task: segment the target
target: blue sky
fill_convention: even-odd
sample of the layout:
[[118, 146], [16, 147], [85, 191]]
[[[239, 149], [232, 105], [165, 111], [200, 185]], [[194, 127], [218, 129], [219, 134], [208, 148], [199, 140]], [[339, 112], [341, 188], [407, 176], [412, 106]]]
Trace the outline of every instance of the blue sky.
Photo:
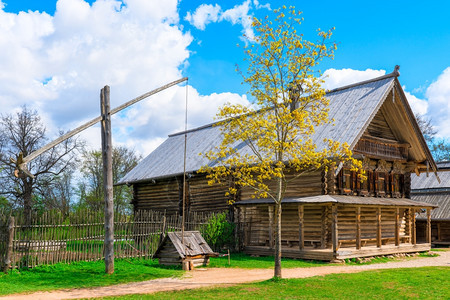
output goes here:
[[[211, 1], [185, 0], [179, 1], [119, 0], [59, 0], [57, 10], [57, 1], [32, 1], [0, 0], [4, 6], [0, 14], [0, 44], [3, 49], [8, 48], [0, 62], [0, 78], [8, 78], [0, 87], [0, 102], [3, 113], [11, 113], [25, 103], [35, 108], [41, 113], [50, 131], [60, 128], [67, 130], [97, 115], [98, 92], [104, 83], [111, 85], [113, 106], [182, 76], [189, 76], [190, 126], [195, 127], [211, 121], [217, 106], [226, 101], [247, 103], [247, 87], [241, 84], [241, 77], [235, 70], [237, 64], [245, 69], [242, 49], [235, 45], [249, 43], [241, 36], [246, 29], [245, 18], [251, 16], [261, 17], [271, 13], [270, 8], [278, 8], [285, 1]], [[414, 110], [431, 118], [442, 137], [450, 136], [450, 54], [450, 2], [390, 1], [362, 2], [358, 1], [288, 1], [303, 12], [304, 22], [300, 29], [307, 38], [313, 39], [317, 28], [327, 29], [336, 26], [334, 38], [338, 45], [334, 60], [323, 62], [320, 67], [330, 78], [328, 85], [332, 87], [370, 78], [391, 72], [396, 64], [401, 65], [401, 82]], [[183, 113], [181, 108], [185, 90], [179, 87], [158, 95], [157, 99], [129, 110], [115, 119], [120, 128], [115, 131], [116, 142], [134, 146], [145, 155], [170, 133], [182, 129], [183, 123], [177, 123]], [[83, 136], [95, 145], [98, 134], [94, 129]]]

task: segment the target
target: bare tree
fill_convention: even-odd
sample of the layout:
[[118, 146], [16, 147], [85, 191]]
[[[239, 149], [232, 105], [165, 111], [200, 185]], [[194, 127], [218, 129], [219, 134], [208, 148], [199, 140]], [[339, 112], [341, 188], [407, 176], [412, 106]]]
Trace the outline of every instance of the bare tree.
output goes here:
[[42, 203], [43, 207], [47, 210], [55, 209], [59, 211], [65, 216], [69, 215], [71, 200], [73, 192], [72, 181], [72, 175], [75, 169], [71, 168], [56, 176], [47, 176], [42, 179], [36, 187], [36, 189], [42, 198]]
[[[52, 148], [28, 164], [28, 168], [33, 175], [34, 173], [34, 178], [29, 177], [21, 172], [16, 172], [16, 177], [13, 175], [16, 169], [16, 164], [10, 159], [19, 160], [19, 156], [25, 157], [43, 146], [47, 140], [45, 127], [42, 123], [41, 119], [36, 111], [23, 106], [19, 113], [2, 115], [0, 119], [0, 168], [0, 195], [3, 195], [15, 201], [15, 206], [22, 208], [27, 222], [31, 222], [31, 215], [34, 203], [33, 197], [37, 192], [37, 188], [41, 183], [51, 181], [54, 176], [58, 176], [74, 167], [76, 160], [76, 153], [84, 144], [76, 139], [69, 139]], [[60, 136], [64, 133], [60, 131]]]
[[[92, 150], [90, 151], [84, 151], [82, 157], [82, 164], [81, 169], [84, 179], [85, 180], [78, 185], [78, 192], [80, 195], [80, 200], [85, 203], [83, 204], [92, 209], [101, 209], [103, 206], [103, 179], [102, 158], [100, 150]], [[117, 182], [127, 173], [136, 166], [138, 162], [142, 159], [142, 156], [137, 154], [134, 150], [122, 147], [114, 147], [112, 155], [113, 182]], [[130, 208], [130, 204], [132, 197], [131, 191], [129, 187], [123, 185], [114, 187], [114, 210], [124, 212]]]
[[417, 113], [416, 112], [415, 117], [424, 137], [426, 141], [426, 142], [430, 144], [433, 140], [437, 132], [433, 126], [430, 118], [427, 118], [423, 115]]

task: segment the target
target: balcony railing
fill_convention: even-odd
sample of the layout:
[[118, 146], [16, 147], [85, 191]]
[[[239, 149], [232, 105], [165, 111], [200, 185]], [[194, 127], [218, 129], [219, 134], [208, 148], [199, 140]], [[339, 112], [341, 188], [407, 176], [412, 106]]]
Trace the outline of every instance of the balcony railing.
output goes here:
[[358, 153], [364, 154], [378, 158], [397, 160], [407, 160], [408, 156], [408, 149], [410, 146], [409, 144], [401, 143], [394, 141], [387, 140], [379, 138], [369, 137], [362, 137], [357, 144], [353, 150]]

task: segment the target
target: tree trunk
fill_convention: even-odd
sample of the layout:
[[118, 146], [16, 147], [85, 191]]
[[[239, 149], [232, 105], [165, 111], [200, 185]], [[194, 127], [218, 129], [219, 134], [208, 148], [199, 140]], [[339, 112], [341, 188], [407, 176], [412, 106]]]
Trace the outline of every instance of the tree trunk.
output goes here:
[[24, 178], [23, 180], [24, 190], [23, 197], [24, 213], [25, 223], [26, 227], [31, 225], [32, 213], [32, 185], [31, 178]]
[[275, 230], [276, 234], [275, 239], [275, 251], [274, 255], [275, 259], [274, 274], [274, 278], [282, 278], [281, 271], [281, 222], [282, 208], [281, 204], [282, 196], [282, 178], [278, 178], [277, 199], [275, 206]]
[[275, 238], [275, 251], [274, 256], [275, 258], [274, 275], [275, 278], [280, 278], [282, 277], [281, 272], [281, 211], [282, 213], [281, 200], [280, 202], [275, 204], [275, 233], [276, 231]]

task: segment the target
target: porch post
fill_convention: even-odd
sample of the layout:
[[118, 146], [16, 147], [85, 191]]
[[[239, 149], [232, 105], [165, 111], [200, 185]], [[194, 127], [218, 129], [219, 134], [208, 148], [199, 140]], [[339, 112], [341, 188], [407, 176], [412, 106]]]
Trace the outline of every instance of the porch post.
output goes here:
[[431, 244], [431, 209], [429, 208], [427, 208], [427, 220], [426, 237], [426, 242], [430, 244]]
[[441, 226], [440, 222], [437, 222], [437, 240], [440, 241], [441, 241], [441, 230], [440, 226], [441, 228], [440, 224]]
[[399, 220], [400, 216], [400, 210], [397, 206], [396, 210], [395, 221], [395, 245], [398, 246], [399, 246], [400, 242], [400, 224]]
[[359, 205], [356, 209], [356, 249], [360, 250], [361, 248], [361, 208]]
[[337, 209], [337, 205], [333, 204], [332, 207], [332, 243], [333, 255], [335, 259], [337, 255], [338, 245], [338, 221], [337, 217], [338, 213]]
[[268, 205], [269, 223], [269, 227], [268, 232], [269, 230], [269, 244], [271, 250], [273, 247], [273, 215], [274, 207], [272, 205]]
[[241, 245], [242, 239], [240, 235], [241, 231], [241, 217], [240, 219], [241, 209], [238, 207], [234, 206], [234, 223], [236, 224], [235, 233], [235, 249], [237, 252], [241, 249]]
[[382, 235], [381, 226], [381, 207], [378, 207], [377, 210], [377, 232], [376, 241], [377, 247], [381, 248], [381, 239]]
[[247, 229], [248, 225], [247, 218], [247, 208], [244, 206], [242, 206], [242, 221], [241, 225], [242, 233], [242, 246], [245, 248], [247, 245], [247, 238], [248, 234]]
[[299, 249], [301, 252], [304, 248], [304, 207], [303, 205], [299, 205], [298, 207], [299, 223]]
[[412, 209], [410, 208], [408, 208], [408, 215], [407, 222], [409, 238], [409, 243], [413, 244], [412, 243], [412, 228], [411, 221]]
[[328, 224], [328, 206], [323, 206], [322, 210], [321, 223], [321, 249], [325, 249], [327, 244], [327, 240]]
[[411, 220], [412, 226], [412, 244], [415, 245], [416, 245], [416, 220], [415, 216], [416, 210], [414, 209], [416, 208], [412, 209], [412, 215], [411, 213], [412, 222]]

